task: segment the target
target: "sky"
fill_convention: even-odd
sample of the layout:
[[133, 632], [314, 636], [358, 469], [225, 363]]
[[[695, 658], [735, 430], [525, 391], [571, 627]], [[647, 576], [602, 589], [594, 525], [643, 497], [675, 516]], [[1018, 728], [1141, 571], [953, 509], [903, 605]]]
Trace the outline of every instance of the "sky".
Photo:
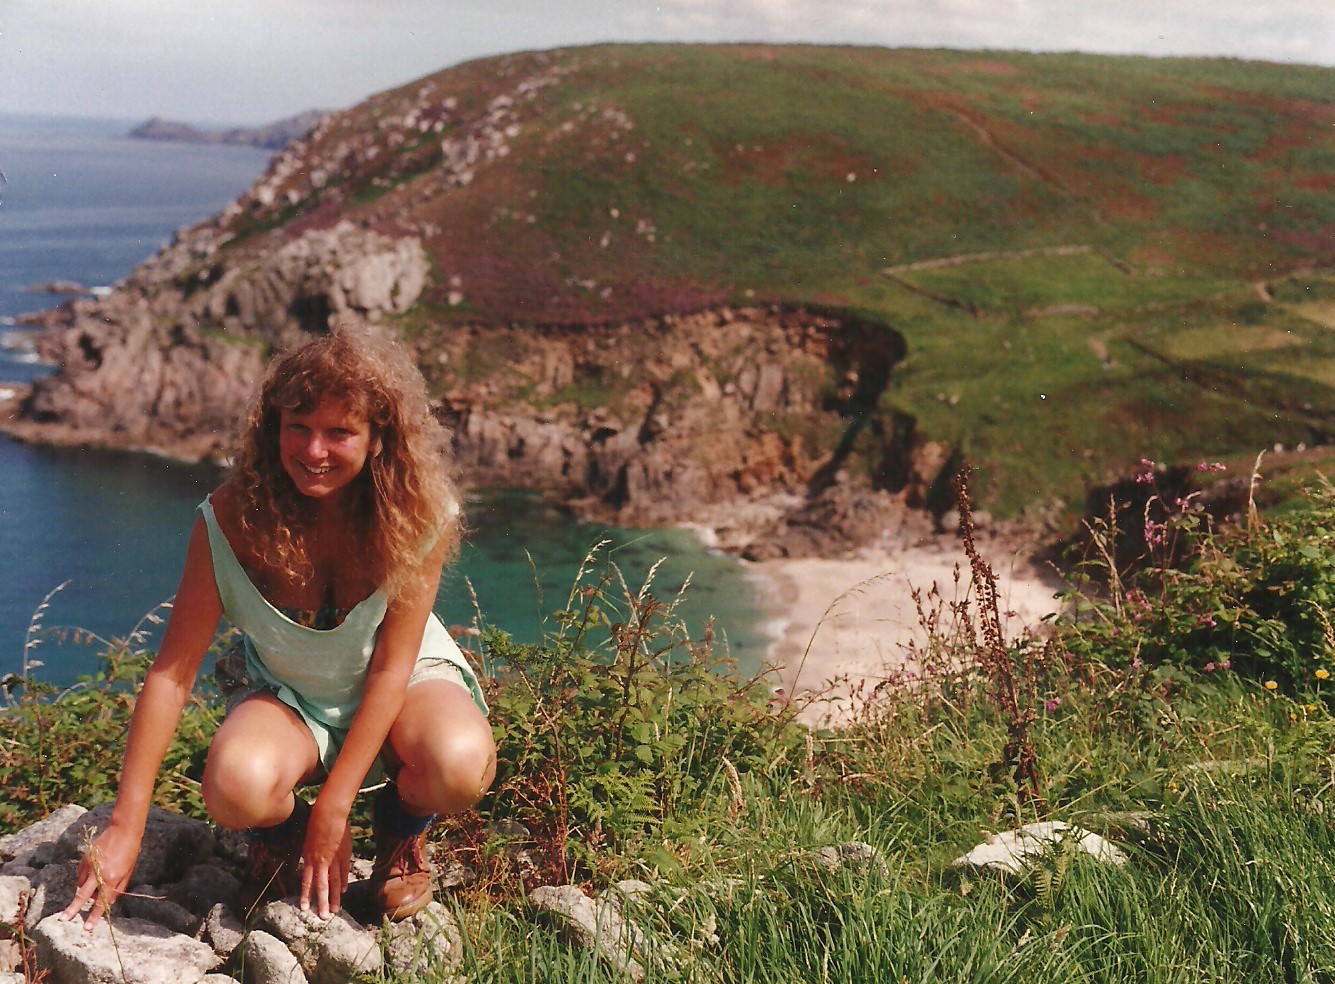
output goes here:
[[933, 47], [1228, 57], [1335, 66], [1335, 0], [659, 0], [91, 0], [0, 0], [0, 112], [140, 120], [154, 115], [201, 124], [258, 124], [310, 109], [339, 109], [377, 92], [474, 58], [514, 51], [614, 41], [732, 41], [850, 43], [897, 47]]

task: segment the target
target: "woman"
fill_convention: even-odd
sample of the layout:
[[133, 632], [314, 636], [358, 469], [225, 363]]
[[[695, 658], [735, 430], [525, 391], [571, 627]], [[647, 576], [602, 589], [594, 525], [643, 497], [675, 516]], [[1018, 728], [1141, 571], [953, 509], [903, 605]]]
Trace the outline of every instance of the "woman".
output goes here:
[[[403, 350], [362, 327], [345, 326], [276, 358], [251, 413], [232, 474], [199, 508], [171, 617], [133, 712], [117, 800], [108, 826], [91, 844], [79, 869], [77, 894], [62, 916], [71, 919], [92, 904], [85, 924], [91, 928], [127, 886], [136, 861], [156, 777], [205, 654], [224, 615], [241, 631], [241, 645], [218, 663], [218, 681], [228, 698], [228, 712], [209, 749], [202, 790], [206, 807], [217, 825], [246, 831], [251, 847], [240, 900], [243, 912], [270, 898], [294, 895], [325, 918], [338, 909], [348, 881], [351, 845], [348, 817], [354, 798], [377, 762], [391, 778], [372, 805], [376, 856], [371, 888], [376, 905], [391, 918], [405, 918], [431, 901], [430, 873], [423, 851], [431, 817], [468, 809], [495, 778], [495, 748], [476, 676], [432, 610], [443, 564], [458, 543], [458, 502], [448, 474], [444, 431], [433, 416], [422, 377]], [[294, 794], [296, 785], [321, 783], [313, 805]]]

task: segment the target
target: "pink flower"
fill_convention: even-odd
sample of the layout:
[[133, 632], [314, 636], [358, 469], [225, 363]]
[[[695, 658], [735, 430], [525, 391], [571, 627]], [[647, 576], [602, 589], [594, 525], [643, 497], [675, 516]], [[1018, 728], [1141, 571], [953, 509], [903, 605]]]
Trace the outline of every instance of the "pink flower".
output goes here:
[[1052, 713], [1056, 711], [1060, 705], [1060, 700], [1057, 698], [1050, 698], [1045, 701], [1045, 709], [1048, 713]]
[[1213, 672], [1216, 668], [1215, 662], [1207, 662], [1204, 667], [1205, 672]]
[[1131, 667], [1137, 669], [1143, 666], [1142, 660], [1137, 656], [1132, 659]]
[[1144, 539], [1148, 546], [1158, 546], [1163, 544], [1166, 539], [1167, 523], [1157, 523], [1152, 520], [1147, 519], [1145, 523], [1144, 534]]

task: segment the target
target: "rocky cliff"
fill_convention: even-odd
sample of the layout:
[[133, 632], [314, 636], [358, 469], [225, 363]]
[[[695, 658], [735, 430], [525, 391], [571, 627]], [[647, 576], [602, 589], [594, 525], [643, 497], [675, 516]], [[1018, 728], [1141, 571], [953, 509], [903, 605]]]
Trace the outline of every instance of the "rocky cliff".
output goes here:
[[244, 127], [221, 130], [205, 130], [187, 123], [154, 117], [135, 127], [128, 134], [130, 138], [215, 145], [249, 146], [263, 149], [280, 150], [307, 133], [318, 123], [324, 114], [320, 111], [308, 111], [297, 115], [257, 127]]
[[[1330, 197], [1303, 194], [1304, 209], [1270, 209], [1278, 176], [1316, 188], [1334, 164], [1311, 99], [1329, 91], [1329, 72], [1167, 60], [1147, 65], [1104, 58], [752, 46], [601, 46], [509, 56], [462, 65], [332, 114], [275, 158], [263, 178], [218, 216], [186, 231], [105, 298], [75, 301], [47, 316], [40, 349], [62, 369], [28, 393], [13, 429], [24, 436], [221, 458], [268, 354], [348, 311], [384, 325], [411, 344], [457, 437], [457, 455], [469, 482], [537, 488], [584, 510], [628, 523], [705, 522], [749, 552], [836, 552], [918, 505], [943, 513], [962, 448], [980, 467], [979, 498], [1004, 514], [1059, 493], [1071, 501], [1142, 456], [1182, 460], [1323, 439], [1328, 390], [1294, 367], [1307, 350], [1274, 348], [1263, 370], [1249, 354], [1262, 325], [1277, 341], [1324, 336], [1296, 302], [1327, 283], [1311, 271], [1329, 260]], [[1229, 151], [1251, 165], [1221, 170], [1216, 159], [1222, 104], [1248, 143]], [[1256, 278], [1307, 276], [1257, 300]], [[1181, 148], [1169, 168], [1161, 148]], [[1146, 119], [1144, 105], [1171, 107]]]
[[[488, 266], [488, 255], [530, 252], [531, 245], [512, 235], [508, 251], [474, 240], [460, 218], [492, 182], [515, 177], [506, 162], [527, 134], [541, 146], [589, 137], [621, 139], [637, 124], [613, 106], [567, 106], [546, 97], [581, 66], [580, 56], [501, 60], [495, 78], [431, 80], [330, 118], [274, 160], [265, 177], [219, 216], [179, 233], [175, 242], [100, 300], [78, 300], [44, 316], [39, 348], [61, 371], [35, 384], [11, 429], [27, 439], [153, 450], [192, 459], [225, 459], [268, 355], [348, 311], [400, 333], [413, 346], [456, 436], [456, 457], [468, 483], [538, 489], [587, 513], [629, 524], [697, 523], [718, 531], [722, 545], [758, 555], [846, 550], [925, 497], [948, 458], [885, 399], [891, 372], [906, 350], [901, 335], [869, 320], [784, 301], [721, 304], [723, 292], [673, 281], [609, 284], [617, 256], [655, 243], [654, 222], [611, 212], [600, 246], [603, 274], [572, 273], [546, 296], [538, 317], [514, 318], [533, 305], [553, 271], [568, 267], [557, 251], [529, 269], [522, 299]], [[535, 216], [501, 204], [484, 217], [486, 225], [540, 226]], [[508, 188], [506, 201], [537, 209], [538, 191]], [[599, 304], [613, 294], [622, 302], [594, 312], [588, 296]], [[606, 249], [627, 234], [633, 243]]]

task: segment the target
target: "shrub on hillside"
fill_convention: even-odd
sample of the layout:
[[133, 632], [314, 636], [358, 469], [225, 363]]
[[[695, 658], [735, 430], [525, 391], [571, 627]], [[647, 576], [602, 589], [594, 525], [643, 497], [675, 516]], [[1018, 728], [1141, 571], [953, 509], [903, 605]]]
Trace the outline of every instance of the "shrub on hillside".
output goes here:
[[1124, 578], [1113, 572], [1107, 592], [1093, 600], [1084, 598], [1066, 623], [1071, 649], [1112, 663], [1174, 664], [1211, 672], [1230, 670], [1292, 692], [1332, 690], [1326, 682], [1335, 671], [1335, 635], [1330, 614], [1335, 598], [1335, 489], [1326, 483], [1310, 490], [1306, 507], [1262, 521], [1254, 515], [1245, 524], [1216, 530], [1203, 523], [1188, 503], [1161, 522], [1146, 521], [1144, 535], [1148, 555], [1172, 550], [1176, 563], [1153, 563]]
[[614, 567], [593, 585], [578, 585], [567, 608], [553, 614], [557, 627], [541, 644], [521, 644], [499, 629], [484, 629], [485, 656], [494, 666], [488, 693], [499, 750], [497, 779], [481, 810], [493, 820], [517, 820], [532, 833], [542, 863], [567, 879], [601, 848], [621, 848], [655, 830], [666, 839], [703, 833], [713, 812], [706, 804], [736, 809], [740, 775], [778, 775], [798, 761], [802, 736], [789, 711], [778, 712], [770, 703], [771, 693], [759, 678], [739, 679], [725, 656], [717, 652], [711, 626], [694, 639], [669, 606], [655, 599], [646, 586], [637, 594], [611, 598]]

